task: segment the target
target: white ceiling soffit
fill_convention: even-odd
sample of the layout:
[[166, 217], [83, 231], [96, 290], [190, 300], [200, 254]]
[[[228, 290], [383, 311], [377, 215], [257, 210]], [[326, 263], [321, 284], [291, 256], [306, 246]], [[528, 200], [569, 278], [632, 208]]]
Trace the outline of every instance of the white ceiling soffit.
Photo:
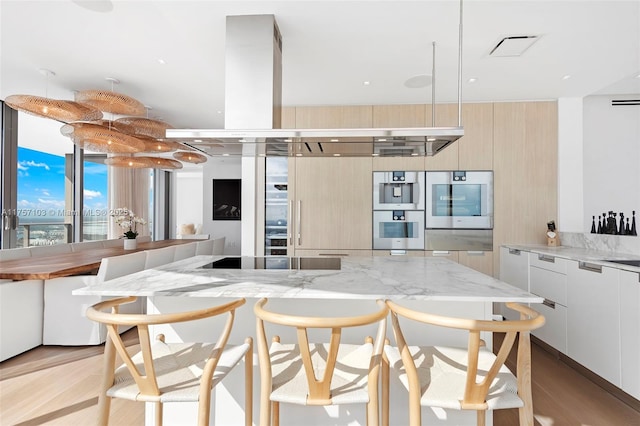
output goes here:
[[516, 36], [510, 36], [502, 38], [492, 49], [489, 56], [496, 57], [511, 57], [520, 56], [536, 42], [539, 38], [539, 36], [533, 35], [520, 35]]

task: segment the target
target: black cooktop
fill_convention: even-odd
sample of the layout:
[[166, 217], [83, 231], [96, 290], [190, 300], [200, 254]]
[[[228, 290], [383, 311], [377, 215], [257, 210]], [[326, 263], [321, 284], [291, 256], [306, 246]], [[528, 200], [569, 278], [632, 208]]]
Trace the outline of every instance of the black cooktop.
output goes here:
[[279, 256], [257, 257], [246, 257], [226, 257], [207, 264], [202, 266], [202, 268], [209, 269], [257, 269], [280, 270], [341, 270], [341, 262], [340, 258], [322, 257], [283, 257]]

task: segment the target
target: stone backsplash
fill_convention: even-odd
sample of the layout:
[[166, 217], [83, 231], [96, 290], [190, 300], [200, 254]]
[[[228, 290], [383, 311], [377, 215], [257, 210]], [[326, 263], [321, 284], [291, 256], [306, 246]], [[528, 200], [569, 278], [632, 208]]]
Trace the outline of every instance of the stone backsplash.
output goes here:
[[640, 237], [636, 236], [621, 236], [602, 234], [566, 233], [560, 232], [559, 235], [561, 245], [572, 247], [614, 252], [619, 253], [624, 253], [640, 255]]

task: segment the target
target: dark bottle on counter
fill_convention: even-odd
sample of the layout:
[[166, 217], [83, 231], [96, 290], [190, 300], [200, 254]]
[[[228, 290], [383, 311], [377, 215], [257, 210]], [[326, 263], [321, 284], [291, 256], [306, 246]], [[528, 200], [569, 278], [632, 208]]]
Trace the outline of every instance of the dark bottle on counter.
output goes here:
[[630, 235], [637, 236], [636, 224], [635, 211], [632, 211], [632, 222], [630, 231]]
[[624, 216], [623, 212], [620, 212], [620, 223], [618, 231], [619, 236], [620, 235], [624, 235], [626, 234], [625, 230], [625, 226]]
[[631, 235], [630, 224], [630, 220], [627, 216], [626, 221], [625, 234], [627, 235]]
[[597, 234], [602, 234], [602, 228], [601, 217], [599, 214], [598, 219], [597, 230]]
[[592, 216], [592, 220], [591, 231], [589, 231], [593, 234], [596, 233], [595, 216]]
[[603, 213], [602, 216], [602, 224], [601, 231], [598, 233], [602, 234], [605, 234], [606, 232], [607, 226], [606, 217], [606, 213]]

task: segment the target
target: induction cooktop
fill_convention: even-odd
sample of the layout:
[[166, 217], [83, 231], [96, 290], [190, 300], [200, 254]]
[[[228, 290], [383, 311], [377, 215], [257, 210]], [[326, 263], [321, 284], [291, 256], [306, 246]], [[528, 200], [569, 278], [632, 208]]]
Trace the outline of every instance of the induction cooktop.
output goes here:
[[278, 270], [341, 270], [341, 262], [340, 258], [322, 257], [283, 257], [279, 256], [255, 257], [241, 256], [243, 257], [226, 257], [212, 262], [202, 266], [202, 268], [209, 269], [255, 269]]

